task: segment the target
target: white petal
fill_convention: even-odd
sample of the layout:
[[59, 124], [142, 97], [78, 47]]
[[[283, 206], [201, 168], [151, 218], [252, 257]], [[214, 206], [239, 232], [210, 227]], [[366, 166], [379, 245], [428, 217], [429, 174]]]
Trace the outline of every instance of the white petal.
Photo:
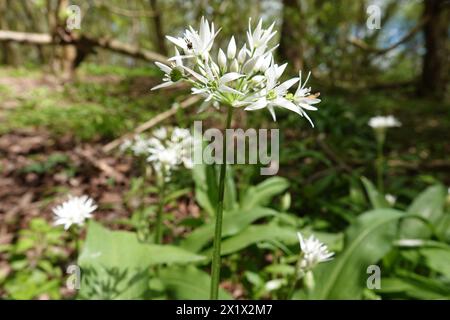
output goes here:
[[155, 63], [164, 73], [169, 74], [172, 70], [171, 68], [164, 64], [159, 62], [155, 62]]
[[269, 111], [274, 121], [276, 122], [276, 116], [273, 106], [269, 105], [268, 108]]
[[190, 73], [193, 76], [198, 80], [203, 83], [206, 84], [208, 81], [208, 79], [201, 75], [191, 69], [187, 67], [183, 66], [183, 69]]
[[262, 98], [248, 106], [243, 110], [258, 110], [266, 107], [267, 106], [267, 102], [266, 98]]
[[167, 39], [184, 50], [187, 50], [187, 45], [184, 39], [172, 37], [173, 36], [166, 36]]
[[284, 82], [278, 86], [276, 87], [275, 91], [278, 93], [282, 93], [286, 92], [289, 88], [299, 81], [299, 78], [293, 78]]
[[244, 76], [245, 75], [240, 74], [236, 72], [231, 72], [222, 76], [219, 80], [220, 83], [222, 84], [230, 82], [235, 80]]
[[319, 109], [318, 108], [310, 105], [306, 103], [299, 103], [299, 106], [304, 109], [309, 110], [315, 111]]
[[241, 92], [229, 87], [225, 85], [220, 85], [219, 88], [219, 90], [223, 92], [236, 94], [241, 95], [243, 95], [243, 93], [241, 93]]
[[172, 81], [168, 81], [170, 82], [165, 82], [158, 85], [152, 88], [151, 87], [151, 91], [163, 88], [170, 86], [174, 84]]
[[301, 108], [290, 101], [284, 98], [278, 98], [274, 100], [273, 104], [284, 108], [294, 112], [300, 115], [303, 115], [302, 112]]

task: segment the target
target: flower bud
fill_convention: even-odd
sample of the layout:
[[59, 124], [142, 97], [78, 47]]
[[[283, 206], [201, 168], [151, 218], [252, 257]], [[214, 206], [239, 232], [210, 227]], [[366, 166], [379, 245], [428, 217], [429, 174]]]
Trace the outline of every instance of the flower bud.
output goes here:
[[231, 60], [235, 58], [236, 52], [236, 43], [234, 37], [233, 35], [229, 43], [227, 50], [227, 58]]
[[232, 62], [231, 66], [230, 67], [230, 71], [233, 72], [238, 72], [239, 70], [239, 65], [237, 60], [235, 58]]
[[226, 68], [227, 64], [227, 59], [225, 54], [222, 49], [219, 49], [218, 58], [218, 63], [221, 69], [222, 68]]
[[244, 43], [244, 45], [241, 49], [238, 54], [238, 60], [239, 64], [243, 64], [245, 62], [247, 53], [246, 50], [246, 46]]

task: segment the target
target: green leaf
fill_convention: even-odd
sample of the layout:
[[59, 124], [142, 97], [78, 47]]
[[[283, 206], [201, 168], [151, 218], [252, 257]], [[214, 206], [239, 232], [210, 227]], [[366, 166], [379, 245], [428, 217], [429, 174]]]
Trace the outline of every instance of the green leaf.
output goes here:
[[396, 297], [400, 292], [410, 298], [421, 299], [449, 299], [450, 295], [450, 290], [448, 286], [439, 281], [408, 272], [402, 272], [394, 278], [381, 278], [381, 288], [375, 291], [378, 293], [387, 294], [395, 294]]
[[195, 184], [195, 191], [196, 199], [199, 204], [210, 216], [215, 217], [215, 206], [218, 201], [218, 184], [215, 170], [214, 165], [196, 164], [192, 171]]
[[230, 211], [234, 210], [238, 208], [237, 196], [237, 192], [236, 187], [234, 180], [233, 170], [231, 166], [228, 166], [227, 168], [225, 180], [224, 201], [224, 210], [226, 211]]
[[[221, 255], [227, 255], [239, 251], [249, 246], [263, 242], [274, 242], [272, 243], [280, 242], [285, 245], [293, 245], [298, 243], [297, 230], [292, 228], [279, 226], [272, 224], [266, 225], [253, 225], [248, 227], [238, 234], [223, 241], [221, 247]], [[320, 240], [331, 247], [333, 243], [339, 245], [341, 237], [341, 234], [335, 234], [318, 232], [314, 232], [314, 235]], [[301, 231], [305, 236], [309, 236], [312, 231]], [[211, 250], [208, 250], [204, 255], [209, 255]]]
[[186, 263], [203, 261], [205, 258], [179, 248], [167, 245], [159, 245], [140, 243], [134, 233], [122, 231], [110, 231], [92, 220], [89, 224], [86, 241], [81, 254], [78, 259], [78, 263], [82, 270], [82, 281], [80, 293], [80, 298], [101, 299], [135, 299], [142, 298], [148, 288], [149, 273], [148, 267], [153, 265], [177, 263]]
[[242, 209], [250, 209], [257, 206], [264, 206], [270, 203], [270, 202], [273, 197], [282, 193], [289, 187], [289, 183], [286, 178], [278, 177], [271, 177], [257, 185], [249, 188], [242, 199], [241, 204]]
[[[196, 164], [193, 169], [193, 176], [195, 184], [195, 189], [196, 199], [199, 204], [211, 217], [215, 217], [215, 212], [218, 201], [218, 177], [220, 166], [201, 164]], [[225, 180], [224, 205], [224, 210], [229, 211], [236, 209], [238, 207], [236, 186], [234, 182], [232, 168], [228, 165]]]
[[[410, 206], [406, 212], [410, 215], [414, 215], [419, 216], [427, 220], [436, 228], [438, 227], [437, 223], [443, 214], [443, 207], [445, 202], [446, 192], [443, 186], [439, 185], [428, 187], [428, 188], [417, 197]], [[401, 224], [401, 229], [400, 233], [403, 238], [428, 238], [431, 236], [431, 232], [428, 226], [423, 221], [419, 221], [416, 219], [405, 219]]]
[[288, 228], [285, 228], [274, 225], [256, 225], [254, 226], [250, 226], [237, 235], [223, 241], [221, 248], [221, 255], [225, 255], [233, 253], [241, 250], [251, 245], [264, 241], [280, 241], [285, 244], [293, 244], [297, 242], [296, 230]]
[[425, 261], [428, 267], [433, 270], [438, 272], [444, 275], [450, 279], [450, 249], [438, 248], [425, 248], [420, 250], [420, 254], [425, 257]]
[[377, 209], [363, 214], [358, 217], [355, 224], [349, 227], [346, 233], [346, 245], [344, 251], [339, 254], [334, 260], [319, 265], [314, 272], [316, 280], [316, 285], [311, 297], [314, 299], [358, 299], [362, 297], [363, 290], [366, 286], [367, 273], [367, 267], [379, 261], [392, 247], [392, 241], [396, 234], [396, 227], [398, 219], [404, 216], [402, 212], [391, 209]]
[[389, 208], [390, 206], [383, 194], [380, 193], [376, 188], [371, 181], [364, 177], [361, 177], [362, 182], [368, 195], [371, 204], [374, 209]]
[[[264, 217], [273, 216], [277, 214], [277, 212], [271, 209], [265, 208], [255, 208], [251, 210], [237, 210], [233, 212], [225, 213], [223, 221], [222, 232], [222, 237], [230, 236], [238, 233], [249, 225], [255, 221]], [[213, 239], [214, 235], [215, 224], [214, 221], [198, 228], [189, 235], [181, 243], [181, 247], [194, 252], [198, 252], [209, 243]]]
[[[211, 278], [208, 274], [192, 266], [188, 266], [186, 267], [172, 267], [160, 270], [160, 274], [159, 275], [161, 280], [164, 284], [169, 295], [169, 299], [190, 300], [202, 300], [209, 299]], [[219, 299], [228, 300], [232, 299], [228, 292], [219, 287]]]

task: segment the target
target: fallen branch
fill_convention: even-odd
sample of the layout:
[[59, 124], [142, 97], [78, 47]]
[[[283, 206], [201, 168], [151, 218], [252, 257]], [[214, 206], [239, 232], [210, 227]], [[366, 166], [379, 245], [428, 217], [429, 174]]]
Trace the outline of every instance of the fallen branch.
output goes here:
[[112, 141], [103, 147], [102, 150], [105, 152], [109, 152], [116, 148], [126, 139], [134, 137], [137, 134], [139, 134], [153, 127], [168, 118], [176, 114], [177, 110], [184, 109], [194, 104], [200, 100], [200, 96], [191, 96], [180, 104], [175, 106], [168, 110], [157, 115], [146, 122], [140, 125], [134, 130], [124, 135], [119, 138]]
[[26, 44], [45, 45], [52, 45], [71, 44], [83, 49], [86, 52], [91, 51], [92, 48], [97, 47], [136, 58], [148, 61], [152, 61], [167, 62], [167, 57], [155, 52], [143, 49], [136, 46], [121, 42], [117, 40], [105, 37], [101, 38], [95, 38], [84, 35], [77, 35], [60, 31], [54, 36], [42, 33], [34, 33], [11, 31], [0, 30], [0, 42], [14, 42]]
[[117, 171], [112, 167], [103, 159], [96, 159], [95, 155], [93, 154], [92, 150], [86, 149], [76, 148], [74, 152], [89, 162], [95, 167], [101, 171], [102, 171], [108, 176], [112, 178], [117, 182], [122, 182], [126, 180], [125, 176], [119, 172]]

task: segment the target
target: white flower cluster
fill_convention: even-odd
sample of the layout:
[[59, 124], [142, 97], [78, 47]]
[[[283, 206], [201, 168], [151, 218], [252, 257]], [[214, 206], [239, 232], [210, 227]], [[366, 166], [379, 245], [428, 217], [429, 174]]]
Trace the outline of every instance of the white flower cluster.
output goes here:
[[317, 264], [331, 260], [334, 254], [333, 252], [329, 252], [327, 246], [321, 242], [316, 238], [312, 235], [308, 238], [304, 239], [299, 231], [297, 234], [299, 240], [301, 253], [301, 259], [299, 262], [299, 266], [301, 271], [305, 272], [309, 271], [314, 268]]
[[379, 116], [373, 117], [369, 120], [368, 125], [374, 129], [382, 129], [394, 127], [399, 127], [402, 125], [401, 124], [394, 116], [390, 115], [388, 116]]
[[[287, 109], [307, 118], [313, 126], [313, 124], [305, 110], [318, 110], [313, 105], [319, 103], [318, 94], [311, 94], [311, 88], [306, 86], [310, 73], [302, 84], [302, 74], [296, 77], [280, 83], [280, 79], [285, 69], [288, 64], [279, 65], [275, 63], [272, 52], [279, 46], [269, 47], [269, 43], [276, 33], [273, 29], [274, 23], [268, 28], [264, 30], [261, 19], [253, 31], [250, 19], [246, 43], [238, 50], [234, 35], [229, 41], [226, 50], [220, 49], [213, 56], [211, 52], [216, 37], [219, 31], [215, 31], [214, 23], [209, 24], [208, 20], [201, 18], [199, 32], [190, 26], [184, 33], [184, 37], [175, 37], [167, 36], [167, 39], [176, 45], [174, 57], [170, 58], [171, 63], [170, 67], [157, 61], [157, 65], [165, 74], [163, 83], [151, 89], [152, 90], [169, 86], [179, 81], [186, 81], [192, 85], [192, 93], [204, 96], [205, 100], [201, 108], [202, 111], [211, 104], [217, 108], [220, 104], [235, 107], [245, 107], [245, 110], [255, 110], [267, 108], [270, 112], [274, 120], [276, 120], [274, 108], [279, 107]], [[287, 91], [298, 82], [299, 84], [295, 92]]]
[[189, 169], [193, 167], [192, 157], [191, 154], [193, 139], [189, 130], [176, 127], [171, 130], [170, 135], [168, 129], [164, 127], [152, 131], [152, 136], [148, 139], [141, 136], [137, 136], [132, 140], [126, 140], [121, 146], [121, 151], [131, 150], [135, 156], [139, 157], [144, 156], [146, 159], [152, 166], [157, 174], [162, 175], [168, 180], [172, 171], [182, 164], [185, 167]]
[[54, 208], [53, 212], [55, 216], [55, 225], [63, 225], [65, 230], [68, 230], [73, 224], [81, 226], [83, 225], [86, 219], [92, 218], [92, 212], [96, 210], [97, 206], [94, 201], [94, 200], [85, 195], [80, 197], [74, 197], [70, 196], [68, 200], [60, 205]]

